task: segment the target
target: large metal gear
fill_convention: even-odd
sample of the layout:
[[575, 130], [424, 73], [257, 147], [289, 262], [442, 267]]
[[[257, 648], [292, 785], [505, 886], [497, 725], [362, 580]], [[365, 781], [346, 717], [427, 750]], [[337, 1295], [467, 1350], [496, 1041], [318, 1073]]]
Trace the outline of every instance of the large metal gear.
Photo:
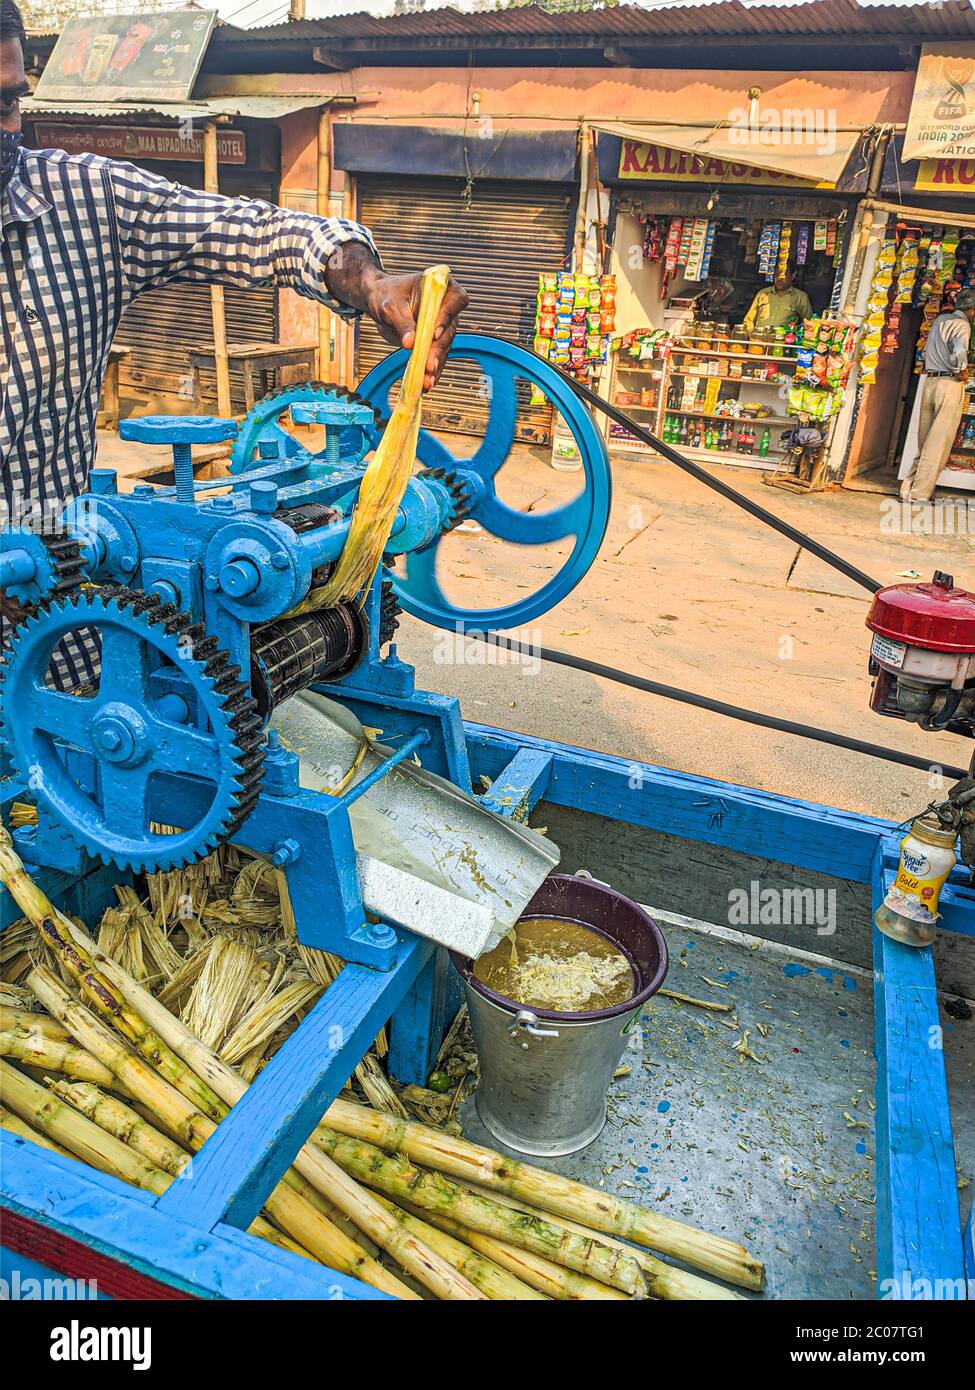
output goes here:
[[[27, 779], [35, 802], [74, 840], [103, 862], [142, 872], [180, 868], [201, 858], [237, 832], [259, 797], [263, 757], [262, 726], [254, 702], [226, 653], [183, 613], [153, 595], [115, 586], [77, 592], [31, 611], [9, 639], [0, 676], [0, 701], [14, 768]], [[45, 680], [53, 650], [67, 633], [84, 628], [97, 637], [102, 652], [98, 689], [71, 695], [48, 687]], [[170, 833], [152, 828], [153, 797], [163, 776], [175, 773], [198, 780], [205, 808], [192, 806], [193, 823]], [[169, 822], [196, 800], [191, 797], [170, 808]]]
[[[318, 401], [348, 401], [368, 407], [378, 421], [374, 407], [357, 393], [337, 384], [317, 381], [309, 381], [279, 388], [268, 393], [255, 405], [242, 422], [230, 456], [230, 472], [235, 473], [246, 472], [264, 465], [267, 461], [260, 456], [260, 445], [276, 445], [281, 459], [294, 458], [304, 447], [297, 438], [280, 425], [280, 418], [289, 412], [293, 404], [306, 404]], [[379, 437], [374, 432], [356, 425], [344, 427], [340, 434], [340, 449], [344, 465], [360, 462]], [[312, 453], [312, 458], [321, 459], [323, 455]]]

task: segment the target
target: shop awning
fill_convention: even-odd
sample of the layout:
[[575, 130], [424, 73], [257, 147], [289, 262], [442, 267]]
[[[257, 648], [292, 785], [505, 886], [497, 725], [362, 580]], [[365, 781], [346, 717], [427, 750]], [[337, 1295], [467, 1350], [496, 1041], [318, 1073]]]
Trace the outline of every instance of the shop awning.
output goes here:
[[25, 98], [21, 103], [22, 114], [31, 120], [44, 117], [102, 119], [141, 115], [165, 116], [180, 121], [191, 119], [203, 120], [236, 117], [275, 120], [305, 108], [328, 106], [334, 98], [328, 95], [308, 95], [287, 97], [230, 95], [176, 103], [146, 102], [95, 103], [89, 102], [41, 101], [35, 98]]
[[824, 123], [817, 127], [817, 113], [809, 112], [812, 120], [803, 128], [799, 112], [798, 129], [785, 123], [780, 131], [769, 131], [723, 122], [712, 127], [629, 121], [593, 123], [597, 130], [637, 145], [657, 146], [685, 153], [703, 162], [693, 167], [705, 181], [708, 177], [708, 161], [720, 161], [712, 170], [715, 182], [720, 182], [724, 172], [722, 165], [743, 165], [772, 172], [821, 187], [835, 187], [863, 133], [861, 128], [839, 130]]

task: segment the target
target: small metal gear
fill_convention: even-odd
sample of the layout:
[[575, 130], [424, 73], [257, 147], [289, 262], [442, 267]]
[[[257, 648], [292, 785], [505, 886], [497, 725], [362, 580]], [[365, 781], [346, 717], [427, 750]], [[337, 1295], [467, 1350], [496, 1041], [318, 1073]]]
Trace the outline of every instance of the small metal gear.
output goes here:
[[[30, 611], [10, 637], [0, 678], [0, 703], [14, 767], [28, 778], [37, 806], [95, 858], [138, 872], [174, 869], [197, 861], [236, 833], [258, 802], [263, 757], [262, 726], [254, 701], [227, 654], [186, 615], [157, 597], [117, 585], [76, 592]], [[102, 664], [98, 688], [83, 697], [50, 689], [44, 682], [51, 654], [66, 633], [82, 628], [99, 635]], [[176, 772], [214, 786], [213, 798], [192, 825], [171, 834], [150, 828], [149, 779]], [[91, 786], [59, 749], [61, 744], [80, 749], [96, 772]], [[184, 694], [193, 694], [199, 724], [179, 714]]]
[[382, 647], [392, 640], [399, 625], [399, 616], [402, 610], [396, 598], [392, 580], [382, 580], [382, 586], [380, 607], [379, 646]]
[[45, 600], [56, 598], [78, 587], [81, 581], [83, 561], [79, 544], [61, 531], [50, 535], [34, 532], [17, 532], [13, 543], [32, 551], [35, 563], [35, 576], [29, 582], [7, 586], [6, 593], [22, 605], [31, 606]]
[[467, 486], [456, 471], [441, 467], [424, 469], [418, 476], [435, 479], [449, 490], [452, 500], [451, 510], [447, 530], [453, 530], [469, 512], [470, 496]]
[[[273, 440], [283, 447], [285, 458], [294, 457], [302, 448], [301, 443], [277, 424], [279, 420], [294, 404], [333, 400], [346, 400], [367, 407], [372, 413], [377, 426], [381, 425], [378, 413], [372, 404], [356, 392], [341, 385], [319, 381], [308, 381], [273, 389], [257, 402], [242, 422], [230, 456], [230, 471], [236, 474], [262, 466], [262, 461], [254, 456], [260, 442]], [[369, 431], [357, 426], [350, 426], [343, 442], [343, 462], [360, 462], [372, 445]]]

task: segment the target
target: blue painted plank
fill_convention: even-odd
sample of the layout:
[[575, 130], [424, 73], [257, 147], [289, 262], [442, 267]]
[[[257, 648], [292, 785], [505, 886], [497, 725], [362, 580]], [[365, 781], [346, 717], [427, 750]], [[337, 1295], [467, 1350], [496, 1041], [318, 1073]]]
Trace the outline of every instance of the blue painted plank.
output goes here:
[[968, 1215], [963, 1238], [965, 1271], [968, 1285], [968, 1298], [975, 1301], [975, 1203], [973, 1203]]
[[554, 763], [553, 753], [533, 748], [520, 748], [511, 761], [494, 780], [490, 788], [480, 799], [487, 809], [501, 816], [524, 822], [536, 804], [545, 794], [550, 782]]
[[388, 1065], [390, 1074], [403, 1083], [425, 1086], [448, 1024], [453, 1016], [448, 1013], [451, 998], [456, 999], [456, 992], [451, 989], [451, 976], [456, 975], [445, 949], [439, 947], [420, 974], [391, 1019]]
[[194, 1228], [159, 1211], [149, 1195], [75, 1161], [41, 1149], [8, 1133], [0, 1133], [0, 1204], [161, 1282], [200, 1298], [240, 1300], [280, 1300], [384, 1299], [388, 1296], [357, 1281], [221, 1224], [211, 1233]]
[[[878, 1295], [882, 1298], [906, 1300], [965, 1297], [960, 1215], [948, 1093], [932, 951], [899, 944], [873, 929], [876, 1078], [876, 1221]], [[885, 893], [890, 877], [879, 856], [873, 894], [874, 911]]]
[[384, 973], [348, 965], [254, 1081], [193, 1160], [191, 1177], [171, 1185], [157, 1200], [158, 1210], [207, 1231], [222, 1221], [245, 1229], [257, 1214], [318, 1121], [430, 957], [433, 944], [419, 937], [402, 937], [395, 968]]
[[528, 736], [470, 723], [465, 725], [473, 776], [498, 776], [519, 750], [532, 750], [553, 755], [554, 765], [544, 800], [705, 843], [711, 843], [858, 882], [869, 883], [877, 839], [894, 828], [890, 822], [832, 808]]

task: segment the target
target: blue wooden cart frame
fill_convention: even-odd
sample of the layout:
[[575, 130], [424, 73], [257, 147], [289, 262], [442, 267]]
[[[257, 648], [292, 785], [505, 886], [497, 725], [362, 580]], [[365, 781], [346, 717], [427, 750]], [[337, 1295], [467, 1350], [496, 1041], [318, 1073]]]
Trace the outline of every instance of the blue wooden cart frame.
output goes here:
[[[195, 1157], [189, 1174], [157, 1198], [3, 1132], [0, 1200], [15, 1229], [33, 1233], [30, 1250], [22, 1238], [4, 1253], [4, 1274], [72, 1273], [69, 1253], [78, 1243], [97, 1256], [102, 1292], [123, 1294], [133, 1271], [157, 1283], [172, 1295], [208, 1298], [373, 1299], [385, 1296], [356, 1281], [270, 1246], [244, 1231], [380, 1029], [391, 1020], [391, 1070], [403, 1080], [424, 1081], [455, 995], [444, 954], [425, 941], [399, 932], [394, 968], [386, 972], [348, 965]], [[525, 814], [540, 800], [868, 885], [877, 906], [897, 866], [899, 838], [890, 822], [470, 723], [455, 754], [469, 764], [474, 783], [484, 773], [493, 781], [484, 802], [503, 815]], [[962, 1231], [932, 951], [903, 947], [873, 930], [877, 1131], [877, 1275], [882, 1296], [908, 1299], [964, 1296], [965, 1280], [975, 1281], [975, 1243], [971, 1219]], [[41, 883], [62, 905], [94, 916], [109, 889], [107, 870], [79, 880], [56, 874]], [[975, 893], [964, 870], [957, 870], [943, 891], [943, 929], [975, 936]]]

